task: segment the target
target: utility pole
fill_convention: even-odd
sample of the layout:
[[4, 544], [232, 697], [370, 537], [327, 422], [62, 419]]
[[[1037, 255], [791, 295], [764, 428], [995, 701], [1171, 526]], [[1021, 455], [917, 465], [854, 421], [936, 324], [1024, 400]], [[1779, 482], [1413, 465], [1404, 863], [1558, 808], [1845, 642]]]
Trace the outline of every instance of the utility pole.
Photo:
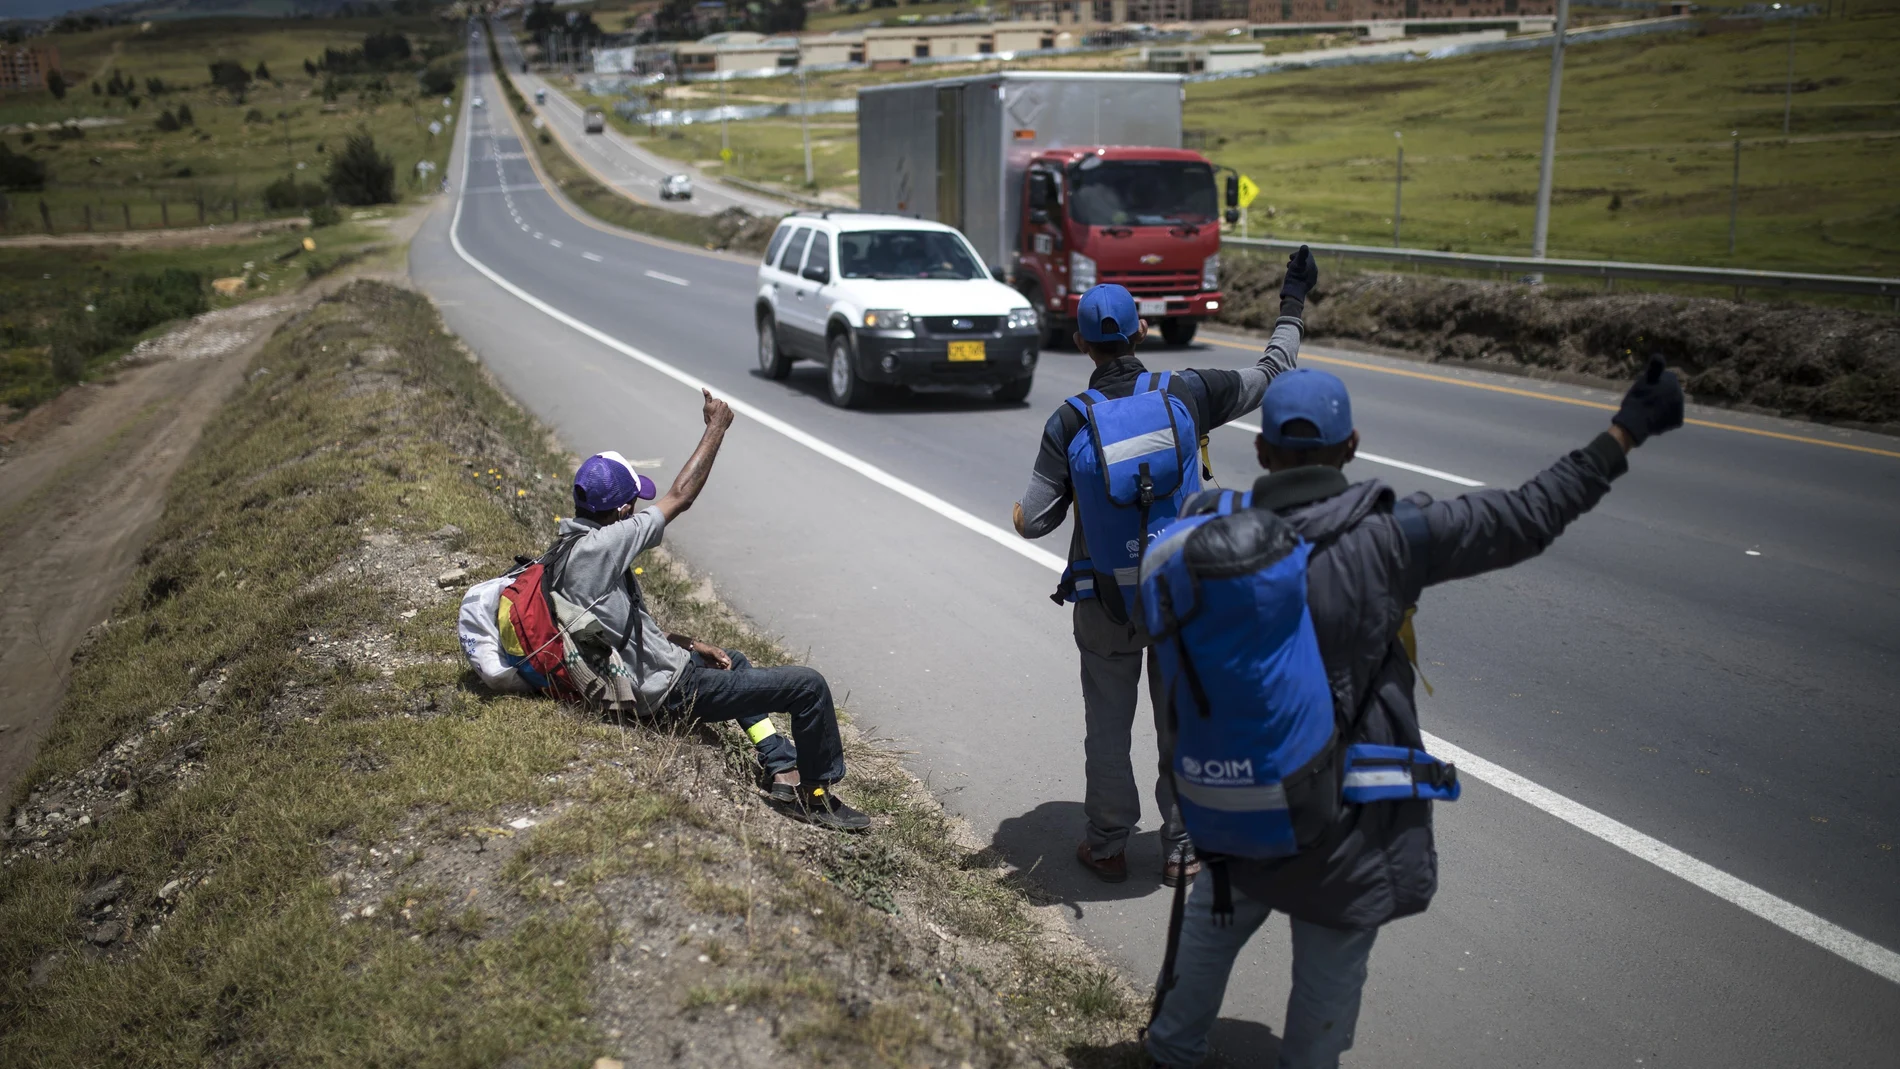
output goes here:
[[1731, 136], [1733, 143], [1733, 172], [1731, 196], [1728, 243], [1728, 250], [1731, 257], [1735, 254], [1737, 239], [1737, 226], [1740, 164], [1741, 158], [1738, 131], [1732, 129]]
[[1795, 37], [1798, 20], [1798, 15], [1790, 18], [1790, 33], [1788, 47], [1787, 75], [1784, 110], [1784, 123], [1783, 134], [1785, 138], [1790, 137], [1792, 101], [1792, 85], [1794, 72], [1795, 50]]
[[1395, 201], [1393, 223], [1394, 230], [1393, 243], [1394, 248], [1401, 247], [1402, 186], [1403, 180], [1403, 154], [1402, 131], [1395, 131], [1394, 138], [1398, 141], [1397, 150], [1397, 162], [1395, 172]]
[[[728, 130], [728, 121], [726, 101], [726, 80], [724, 71], [716, 71], [720, 88], [721, 155], [722, 162], [729, 161], [730, 154]], [[715, 52], [715, 62], [717, 65], [717, 56]]]
[[809, 188], [815, 185], [811, 145], [809, 133], [809, 119], [806, 71], [801, 62], [799, 67], [800, 109], [805, 171], [805, 184]]
[[[1569, 0], [1559, 0], [1553, 45], [1534, 228], [1532, 257], [1540, 259], [1546, 258], [1555, 148], [1560, 98], [1564, 50], [1569, 10]], [[1540, 274], [1532, 277], [1538, 283], [1543, 282]]]

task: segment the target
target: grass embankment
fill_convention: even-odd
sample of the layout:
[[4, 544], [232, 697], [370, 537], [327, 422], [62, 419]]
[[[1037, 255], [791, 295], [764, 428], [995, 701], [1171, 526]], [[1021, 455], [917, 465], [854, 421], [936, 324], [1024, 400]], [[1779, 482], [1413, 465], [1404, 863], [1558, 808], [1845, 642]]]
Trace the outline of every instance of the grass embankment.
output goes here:
[[[387, 234], [365, 222], [352, 222], [310, 233], [286, 232], [223, 244], [182, 247], [113, 247], [102, 245], [0, 248], [0, 421], [45, 402], [70, 385], [93, 378], [141, 339], [158, 332], [171, 319], [290, 290], [342, 266], [389, 249]], [[185, 272], [200, 297], [195, 301], [151, 301], [143, 295], [169, 272]], [[209, 289], [209, 280], [233, 277], [245, 279], [244, 289], [230, 296]], [[301, 243], [307, 235], [318, 246], [306, 252]]]
[[[1742, 21], [1707, 35], [1668, 34], [1578, 45], [1567, 51], [1550, 233], [1552, 256], [1884, 275], [1900, 274], [1900, 202], [1892, 196], [1891, 177], [1900, 167], [1900, 9], [1888, 4], [1851, 19], [1805, 20], [1797, 27], [1792, 139], [1781, 138], [1790, 26], [1785, 22]], [[1539, 50], [1431, 62], [1296, 72], [1189, 87], [1185, 124], [1208, 135], [1209, 156], [1252, 176], [1262, 187], [1249, 219], [1253, 235], [1377, 244], [1391, 243], [1396, 131], [1403, 134], [1405, 165], [1402, 242], [1409, 247], [1528, 254], [1550, 56]], [[1743, 143], [1737, 248], [1728, 254], [1728, 212], [1733, 163], [1732, 130]]]
[[[0, 143], [47, 166], [46, 188], [5, 190], [0, 233], [46, 231], [39, 204], [45, 202], [55, 232], [84, 231], [89, 209], [93, 231], [136, 229], [232, 221], [234, 203], [241, 218], [302, 213], [302, 207], [265, 205], [264, 188], [288, 176], [303, 184], [318, 185], [349, 134], [366, 129], [394, 164], [398, 199], [428, 193], [438, 183], [452, 140], [451, 128], [432, 136], [430, 121], [451, 122], [457, 109], [443, 106], [443, 93], [426, 92], [417, 75], [427, 62], [457, 81], [450, 98], [459, 97], [462, 69], [458, 25], [428, 18], [283, 20], [209, 18], [159, 21], [46, 37], [58, 50], [70, 88], [62, 101], [44, 90], [0, 96], [0, 127], [13, 126]], [[347, 53], [362, 49], [367, 34], [401, 33], [411, 44], [412, 56], [373, 69], [306, 72], [304, 61], [321, 61], [327, 48]], [[211, 85], [211, 63], [229, 60], [253, 78], [242, 92]], [[46, 129], [71, 119], [110, 120], [76, 137]], [[159, 130], [160, 117], [182, 106], [189, 108], [191, 123], [174, 130]], [[115, 76], [132, 81], [130, 94], [92, 93], [92, 83], [109, 86]], [[436, 167], [433, 176], [420, 175], [415, 166], [426, 159]]]
[[490, 34], [489, 45], [494, 68], [517, 126], [543, 177], [579, 209], [608, 224], [702, 248], [754, 253], [763, 251], [775, 225], [775, 220], [760, 220], [738, 211], [706, 216], [641, 204], [603, 181], [579, 163], [549, 129], [532, 129], [533, 109], [512, 82]]
[[[745, 781], [746, 746], [735, 731], [679, 733], [614, 725], [546, 700], [485, 694], [462, 664], [454, 633], [461, 581], [438, 590], [437, 573], [460, 564], [478, 578], [541, 546], [566, 502], [567, 459], [549, 450], [547, 433], [494, 390], [418, 295], [358, 282], [280, 330], [174, 482], [158, 529], [111, 622], [81, 651], [59, 720], [21, 790], [0, 855], [0, 1060], [25, 1065], [584, 1065], [601, 1055], [725, 1067], [737, 1042], [766, 1064], [999, 1066], [1125, 1058], [1137, 1009], [1107, 973], [1057, 946], [989, 858], [959, 847], [942, 813], [893, 758], [852, 741], [851, 797], [878, 816], [871, 835], [851, 840], [785, 821]], [[787, 654], [738, 625], [669, 560], [648, 557], [643, 581], [662, 621], [776, 664]]]

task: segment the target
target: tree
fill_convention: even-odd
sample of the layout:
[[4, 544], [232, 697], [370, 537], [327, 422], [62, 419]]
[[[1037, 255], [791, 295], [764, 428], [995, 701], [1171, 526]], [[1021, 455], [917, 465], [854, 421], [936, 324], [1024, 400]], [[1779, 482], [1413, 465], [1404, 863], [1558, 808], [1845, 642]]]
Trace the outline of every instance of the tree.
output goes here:
[[259, 81], [269, 81], [273, 80], [269, 70], [265, 62], [260, 60], [255, 68], [254, 75], [255, 79]]
[[363, 60], [371, 67], [380, 69], [406, 61], [411, 57], [413, 50], [407, 37], [399, 33], [390, 32], [386, 33], [372, 33], [364, 38], [362, 49]]
[[56, 99], [63, 100], [67, 92], [68, 84], [62, 73], [58, 69], [48, 73], [46, 83], [48, 89]]
[[195, 122], [188, 104], [181, 103], [176, 110], [176, 116], [177, 120], [181, 126], [194, 126]]
[[4, 142], [0, 142], [0, 188], [21, 191], [38, 191], [44, 188], [46, 176], [46, 168], [44, 163], [27, 155], [14, 153]]
[[155, 122], [156, 128], [162, 132], [175, 132], [180, 129], [181, 125], [172, 110], [165, 110]]
[[97, 80], [91, 81], [91, 90], [94, 96], [102, 95], [102, 88], [100, 84]]
[[145, 84], [148, 94], [155, 97], [167, 92], [169, 87], [159, 78], [154, 76], [146, 79]]
[[303, 68], [308, 76], [313, 77], [318, 73], [318, 66], [311, 60], [307, 58], [303, 62]]
[[210, 77], [213, 85], [234, 94], [242, 94], [249, 86], [253, 79], [252, 74], [241, 65], [231, 60], [217, 60], [209, 65]]
[[372, 137], [365, 129], [348, 136], [345, 148], [333, 157], [326, 179], [332, 198], [341, 203], [355, 206], [395, 202], [394, 166], [391, 159], [378, 153]]

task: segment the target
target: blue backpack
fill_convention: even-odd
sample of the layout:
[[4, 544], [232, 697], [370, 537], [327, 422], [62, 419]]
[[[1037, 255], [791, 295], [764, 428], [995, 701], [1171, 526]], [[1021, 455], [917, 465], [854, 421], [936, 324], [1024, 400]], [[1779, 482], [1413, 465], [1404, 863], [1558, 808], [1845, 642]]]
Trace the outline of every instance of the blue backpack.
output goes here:
[[[1072, 562], [1064, 574], [1055, 600], [1079, 601], [1091, 597], [1101, 598], [1113, 618], [1128, 619], [1136, 598], [1140, 564], [1147, 547], [1161, 529], [1178, 517], [1183, 502], [1201, 489], [1195, 422], [1185, 402], [1167, 390], [1172, 372], [1140, 373], [1129, 396], [1111, 399], [1094, 388], [1067, 400], [1085, 421], [1068, 446], [1068, 463], [1080, 526], [1090, 557]], [[1120, 597], [1103, 597], [1104, 585], [1116, 587]]]
[[[1140, 568], [1140, 604], [1177, 726], [1173, 773], [1182, 818], [1199, 852], [1260, 860], [1289, 857], [1321, 839], [1342, 805], [1406, 799], [1456, 800], [1460, 792], [1455, 769], [1420, 750], [1345, 741], [1307, 602], [1307, 566], [1312, 547], [1272, 510], [1250, 508], [1250, 496], [1224, 490], [1189, 503], [1186, 516], [1164, 529]], [[1424, 543], [1423, 512], [1403, 501], [1394, 512], [1421, 561]]]

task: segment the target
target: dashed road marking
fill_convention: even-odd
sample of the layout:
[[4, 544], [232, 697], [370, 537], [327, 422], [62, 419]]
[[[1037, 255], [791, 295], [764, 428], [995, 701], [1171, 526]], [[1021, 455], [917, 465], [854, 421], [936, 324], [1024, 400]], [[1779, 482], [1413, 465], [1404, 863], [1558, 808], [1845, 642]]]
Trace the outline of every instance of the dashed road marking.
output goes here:
[[642, 273], [647, 277], [683, 287], [690, 286], [690, 282], [686, 279], [649, 269]]

